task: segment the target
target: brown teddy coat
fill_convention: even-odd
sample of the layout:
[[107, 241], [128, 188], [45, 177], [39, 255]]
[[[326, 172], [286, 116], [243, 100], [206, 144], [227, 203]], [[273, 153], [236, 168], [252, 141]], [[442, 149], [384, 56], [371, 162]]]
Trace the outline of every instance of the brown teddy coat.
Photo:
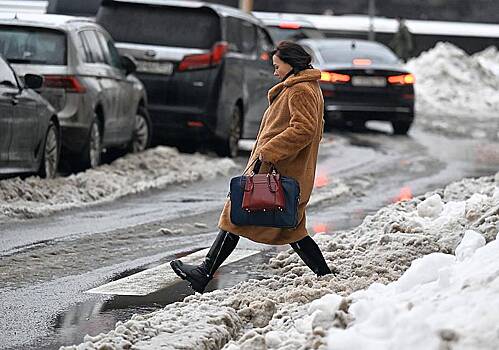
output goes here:
[[[265, 112], [262, 120], [255, 144], [248, 162], [248, 166], [254, 162], [260, 154], [264, 161], [273, 163], [282, 175], [292, 177], [300, 183], [300, 200], [298, 212], [299, 223], [295, 229], [284, 229], [254, 226], [235, 226], [230, 219], [230, 199], [225, 203], [218, 225], [220, 229], [245, 237], [257, 242], [276, 245], [286, 244], [295, 242], [307, 236], [305, 208], [309, 200], [313, 188], [319, 144], [322, 137], [324, 123], [323, 118], [324, 103], [322, 93], [318, 81], [321, 75], [320, 71], [315, 69], [307, 69], [289, 77], [271, 88], [268, 93], [269, 106]], [[259, 173], [268, 171], [268, 166], [265, 162]]]

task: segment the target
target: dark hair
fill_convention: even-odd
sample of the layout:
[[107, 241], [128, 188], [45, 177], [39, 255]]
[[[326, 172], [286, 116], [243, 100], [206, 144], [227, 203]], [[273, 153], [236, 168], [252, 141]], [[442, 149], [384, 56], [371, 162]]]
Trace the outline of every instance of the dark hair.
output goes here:
[[310, 55], [300, 45], [290, 41], [282, 41], [277, 45], [276, 49], [271, 52], [271, 56], [277, 55], [281, 60], [290, 65], [291, 65], [293, 73], [297, 73], [305, 69], [313, 68], [310, 63], [312, 59]]

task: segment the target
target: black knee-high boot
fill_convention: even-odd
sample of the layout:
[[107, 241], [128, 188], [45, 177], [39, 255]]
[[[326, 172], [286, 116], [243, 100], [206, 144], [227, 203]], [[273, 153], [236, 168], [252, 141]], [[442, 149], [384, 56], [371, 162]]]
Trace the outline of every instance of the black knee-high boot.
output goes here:
[[207, 285], [213, 277], [215, 272], [235, 248], [238, 242], [239, 238], [237, 235], [221, 230], [217, 236], [205, 258], [205, 260], [199, 265], [195, 265], [185, 264], [178, 260], [171, 261], [170, 264], [176, 274], [183, 279], [188, 281], [193, 289], [199, 293], [203, 293]]
[[309, 268], [318, 276], [322, 276], [332, 273], [328, 266], [324, 258], [320, 249], [314, 240], [310, 236], [306, 236], [306, 237], [298, 241], [290, 244], [294, 250]]

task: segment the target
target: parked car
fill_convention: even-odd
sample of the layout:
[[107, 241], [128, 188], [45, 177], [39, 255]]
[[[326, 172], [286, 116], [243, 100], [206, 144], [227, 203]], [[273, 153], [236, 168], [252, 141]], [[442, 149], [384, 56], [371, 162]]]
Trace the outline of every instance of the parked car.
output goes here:
[[259, 19], [264, 23], [275, 43], [285, 40], [296, 41], [309, 38], [312, 39], [318, 39], [325, 38], [325, 35], [310, 22], [302, 18], [298, 15], [267, 12], [253, 12], [253, 15]]
[[306, 39], [298, 42], [313, 56], [312, 64], [322, 71], [321, 86], [325, 101], [326, 124], [331, 125], [348, 123], [360, 126], [369, 120], [379, 120], [391, 122], [395, 134], [406, 134], [414, 120], [414, 76], [406, 70], [397, 56], [387, 47], [381, 43], [363, 40], [339, 39]]
[[0, 176], [7, 174], [28, 173], [36, 173], [42, 177], [51, 178], [56, 175], [59, 160], [60, 140], [59, 136], [60, 132], [58, 120], [55, 111], [48, 102], [32, 89], [38, 89], [43, 84], [43, 78], [38, 75], [26, 74], [23, 84], [8, 63], [0, 55]]
[[117, 43], [118, 49], [124, 54], [131, 54], [137, 61], [137, 74], [146, 86], [149, 99], [149, 109], [157, 139], [178, 145], [182, 150], [193, 151], [201, 141], [213, 143], [219, 155], [233, 157], [237, 155], [239, 138], [256, 138], [261, 118], [267, 104], [267, 90], [278, 81], [273, 76], [272, 62], [268, 52], [273, 48], [273, 42], [261, 22], [251, 15], [226, 6], [191, 1], [117, 0], [103, 0], [95, 20], [110, 32]]
[[120, 56], [110, 35], [101, 27], [89, 19], [55, 15], [25, 15], [6, 16], [0, 19], [0, 51], [21, 77], [31, 72], [44, 75], [44, 85], [40, 90], [42, 95], [55, 107], [61, 126], [62, 148], [62, 156], [70, 161], [75, 168], [96, 167], [101, 161], [101, 154], [105, 149], [126, 147], [134, 151], [141, 151], [148, 147], [152, 133], [151, 125], [147, 109], [147, 101], [145, 89], [142, 84], [133, 74], [135, 65], [131, 58]]

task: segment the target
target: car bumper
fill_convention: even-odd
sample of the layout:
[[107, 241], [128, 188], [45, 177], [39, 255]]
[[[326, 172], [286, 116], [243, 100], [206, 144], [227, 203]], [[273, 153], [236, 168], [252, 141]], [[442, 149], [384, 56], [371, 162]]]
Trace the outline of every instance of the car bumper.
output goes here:
[[338, 111], [343, 112], [377, 112], [400, 113], [413, 113], [413, 108], [409, 107], [391, 106], [362, 106], [356, 105], [358, 106], [352, 105], [329, 105], [325, 108], [327, 112], [334, 112]]
[[166, 109], [162, 107], [157, 108], [149, 106], [149, 112], [154, 131], [154, 138], [161, 141], [176, 140], [184, 140], [188, 139], [196, 141], [202, 141], [214, 138], [215, 122], [215, 117], [209, 115], [205, 112], [190, 108], [176, 108]]

